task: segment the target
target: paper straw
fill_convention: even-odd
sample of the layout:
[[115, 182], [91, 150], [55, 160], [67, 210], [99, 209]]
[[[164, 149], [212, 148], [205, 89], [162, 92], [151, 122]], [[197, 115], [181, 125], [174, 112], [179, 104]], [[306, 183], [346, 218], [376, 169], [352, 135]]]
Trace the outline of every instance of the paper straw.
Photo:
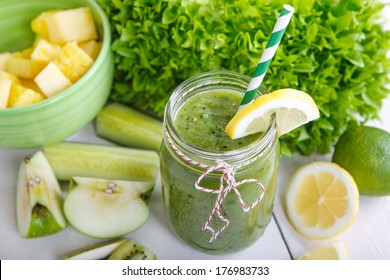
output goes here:
[[246, 105], [253, 101], [260, 86], [263, 80], [267, 70], [274, 56], [282, 38], [285, 31], [291, 19], [294, 12], [294, 8], [292, 6], [285, 4], [283, 8], [275, 25], [265, 50], [260, 59], [259, 64], [258, 64], [240, 105], [239, 110]]

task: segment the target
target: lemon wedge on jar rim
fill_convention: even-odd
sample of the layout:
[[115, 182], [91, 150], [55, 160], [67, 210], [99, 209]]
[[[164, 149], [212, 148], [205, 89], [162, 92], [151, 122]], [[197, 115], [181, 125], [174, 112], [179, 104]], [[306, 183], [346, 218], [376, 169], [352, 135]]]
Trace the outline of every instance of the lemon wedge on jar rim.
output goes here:
[[231, 139], [235, 139], [266, 130], [269, 126], [272, 116], [275, 114], [277, 130], [279, 136], [283, 135], [300, 126], [315, 119], [319, 118], [319, 110], [311, 96], [304, 92], [297, 90], [288, 88], [277, 90], [272, 92], [258, 97], [251, 103], [244, 106], [230, 121], [226, 127], [225, 131]]
[[290, 181], [285, 194], [285, 206], [287, 215], [290, 222], [297, 231], [308, 238], [317, 239], [328, 239], [340, 233], [349, 227], [356, 220], [359, 210], [359, 194], [357, 186], [353, 178], [347, 171], [336, 164], [329, 162], [313, 162], [303, 166], [297, 170]]
[[310, 250], [300, 257], [299, 260], [344, 260], [349, 259], [347, 249], [344, 243], [345, 242], [339, 242], [334, 244], [326, 246], [318, 247]]

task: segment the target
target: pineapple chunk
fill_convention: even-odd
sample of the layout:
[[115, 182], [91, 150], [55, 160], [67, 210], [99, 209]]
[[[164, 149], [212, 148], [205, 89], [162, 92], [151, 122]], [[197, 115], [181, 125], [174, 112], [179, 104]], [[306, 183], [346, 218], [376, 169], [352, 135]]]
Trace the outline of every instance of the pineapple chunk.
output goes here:
[[6, 69], [9, 73], [13, 74], [21, 78], [30, 79], [34, 78], [46, 65], [47, 63], [41, 61], [33, 60], [26, 58], [11, 57], [8, 61]]
[[70, 81], [53, 62], [50, 62], [36, 77], [34, 80], [35, 82], [46, 96], [50, 97], [57, 94], [72, 85], [71, 81]]
[[11, 56], [11, 53], [7, 52], [5, 53], [0, 53], [0, 69], [1, 69], [5, 70], [7, 65], [8, 60]]
[[31, 89], [28, 89], [20, 85], [14, 84], [13, 84], [11, 88], [10, 95], [9, 93], [8, 106], [6, 107], [12, 108], [30, 105], [34, 104], [45, 99], [45, 97], [41, 94]]
[[3, 109], [7, 107], [8, 100], [11, 89], [12, 84], [12, 80], [5, 78], [0, 78], [0, 109]]
[[39, 93], [44, 93], [41, 90], [35, 82], [34, 80], [30, 79], [20, 79], [20, 84], [25, 87], [28, 88], [29, 88]]
[[98, 38], [98, 35], [95, 23], [90, 9], [85, 7], [56, 11], [51, 11], [43, 13], [33, 20], [32, 24], [32, 28], [34, 32], [53, 43], [60, 44], [64, 44], [71, 41], [86, 41]]
[[10, 80], [14, 83], [19, 84], [21, 83], [20, 79], [16, 76], [12, 74], [0, 69], [0, 78], [5, 78]]
[[58, 56], [61, 50], [61, 47], [57, 45], [52, 44], [47, 41], [43, 39], [40, 39], [37, 43], [32, 53], [31, 54], [31, 59], [34, 60], [42, 61], [48, 63], [53, 60], [56, 56]]
[[32, 51], [33, 53], [33, 48], [31, 47], [24, 49], [20, 51], [14, 52], [11, 54], [12, 57], [17, 58], [24, 58], [29, 59], [31, 55]]
[[50, 40], [49, 32], [48, 29], [47, 22], [50, 17], [55, 11], [46, 11], [48, 12], [43, 12], [36, 17], [36, 18], [32, 20], [31, 25], [31, 27], [32, 31], [36, 33], [38, 37], [48, 40]]
[[92, 58], [88, 55], [78, 46], [76, 42], [69, 42], [62, 48], [60, 54], [54, 61], [56, 65], [67, 78], [73, 83], [80, 79], [89, 69], [92, 66], [93, 62]]
[[83, 49], [93, 60], [97, 60], [96, 59], [99, 54], [101, 47], [101, 42], [99, 42], [95, 40], [91, 40], [89, 41], [83, 42], [79, 44], [79, 47]]
[[42, 40], [48, 40], [44, 38], [40, 35], [35, 35], [32, 47], [35, 48], [36, 48], [37, 44]]

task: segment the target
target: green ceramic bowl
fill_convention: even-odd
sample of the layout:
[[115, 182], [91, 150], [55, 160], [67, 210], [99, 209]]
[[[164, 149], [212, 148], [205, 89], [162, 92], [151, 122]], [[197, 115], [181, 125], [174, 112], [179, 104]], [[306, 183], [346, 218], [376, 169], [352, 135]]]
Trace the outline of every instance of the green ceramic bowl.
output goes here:
[[110, 48], [111, 39], [109, 22], [106, 16], [94, 0], [1, 0], [0, 5], [0, 52], [20, 50], [32, 45], [34, 37], [30, 27], [31, 20], [43, 11], [54, 9], [63, 9], [89, 6], [93, 14], [103, 43], [99, 55], [91, 69], [78, 81], [66, 90], [53, 97], [30, 106], [16, 108], [0, 109], [0, 147], [23, 148], [31, 148], [56, 143], [61, 141], [79, 130], [94, 118], [105, 103], [111, 90], [114, 69], [113, 58]]

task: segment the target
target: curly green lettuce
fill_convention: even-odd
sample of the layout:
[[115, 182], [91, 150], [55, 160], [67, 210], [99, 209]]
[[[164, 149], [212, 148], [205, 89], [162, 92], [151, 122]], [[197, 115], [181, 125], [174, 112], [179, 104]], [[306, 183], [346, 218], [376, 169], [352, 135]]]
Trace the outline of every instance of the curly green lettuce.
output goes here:
[[384, 31], [382, 10], [384, 5], [377, 1], [355, 0], [295, 0], [289, 1], [271, 0], [180, 0], [97, 0], [110, 19], [113, 39], [112, 48], [115, 54], [116, 76], [111, 98], [161, 117], [166, 103], [173, 89], [182, 81], [198, 73], [213, 70], [230, 70], [251, 76], [262, 54], [283, 4], [288, 3], [295, 7], [295, 12], [263, 82], [268, 91], [289, 87], [305, 91], [311, 95], [320, 109], [320, 119], [301, 127], [282, 137], [282, 150], [286, 155], [297, 151], [307, 156], [313, 152], [328, 153], [343, 131], [348, 127], [377, 118], [382, 102], [388, 92], [390, 61], [385, 55], [390, 48], [390, 31]]

